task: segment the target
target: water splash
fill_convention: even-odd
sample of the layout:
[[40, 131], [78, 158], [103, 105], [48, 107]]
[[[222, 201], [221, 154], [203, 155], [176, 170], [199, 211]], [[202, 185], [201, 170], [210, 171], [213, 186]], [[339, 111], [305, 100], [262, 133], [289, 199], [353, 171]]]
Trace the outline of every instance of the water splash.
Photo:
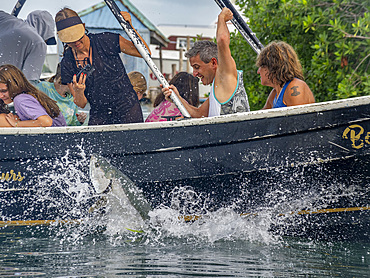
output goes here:
[[279, 238], [269, 232], [269, 225], [270, 217], [260, 215], [257, 217], [244, 217], [237, 213], [231, 208], [225, 208], [212, 212], [206, 214], [196, 220], [191, 222], [185, 221], [178, 211], [168, 208], [154, 209], [150, 214], [151, 218], [151, 227], [154, 232], [152, 235], [152, 240], [157, 241], [161, 241], [169, 237], [179, 239], [184, 239], [201, 243], [207, 242], [212, 244], [218, 241], [226, 241], [245, 240], [253, 242], [258, 242], [266, 244], [274, 244], [278, 242]]
[[[303, 182], [298, 175], [293, 177], [293, 181], [297, 179], [297, 184], [290, 189], [285, 188], [286, 180], [282, 180], [264, 195], [265, 205], [257, 208], [250, 212], [241, 214], [235, 212], [235, 206], [244, 200], [238, 200], [232, 205], [213, 211], [207, 209], [209, 200], [206, 196], [197, 193], [193, 188], [186, 186], [182, 187], [176, 186], [168, 196], [170, 200], [170, 206], [161, 206], [149, 212], [148, 219], [143, 220], [133, 206], [121, 188], [122, 184], [117, 180], [114, 186], [115, 190], [111, 190], [106, 196], [105, 211], [99, 218], [90, 218], [91, 223], [99, 223], [100, 226], [104, 226], [104, 235], [110, 237], [113, 244], [118, 244], [123, 241], [134, 242], [140, 242], [146, 244], [161, 244], [170, 240], [177, 240], [199, 244], [214, 244], [220, 241], [235, 241], [242, 240], [270, 245], [281, 244], [284, 240], [282, 236], [289, 229], [293, 229], [293, 233], [300, 235], [302, 231], [294, 230], [300, 226], [304, 226], [308, 220], [297, 213], [302, 210], [316, 210], [338, 201], [338, 198], [345, 196], [350, 197], [359, 192], [357, 186], [345, 187], [338, 181], [329, 186], [324, 190], [316, 186], [319, 190], [313, 191], [301, 190], [312, 185], [310, 180]], [[251, 198], [250, 193], [247, 188], [240, 198]], [[136, 232], [143, 229], [144, 233]], [[245, 186], [242, 184], [234, 186]]]
[[[160, 244], [167, 239], [198, 243], [215, 243], [221, 241], [232, 241], [243, 240], [271, 245], [281, 242], [285, 231], [290, 229], [300, 237], [302, 231], [297, 231], [296, 227], [306, 225], [309, 220], [298, 213], [303, 210], [315, 211], [337, 203], [343, 198], [351, 200], [360, 197], [367, 198], [370, 189], [359, 186], [362, 177], [355, 177], [350, 185], [343, 183], [338, 176], [327, 174], [327, 182], [322, 185], [307, 177], [305, 167], [297, 168], [292, 172], [282, 168], [268, 171], [265, 175], [269, 177], [259, 184], [254, 184], [252, 178], [242, 178], [234, 186], [242, 189], [239, 197], [230, 205], [217, 210], [208, 210], [210, 198], [188, 186], [175, 186], [167, 197], [171, 201], [169, 206], [163, 205], [153, 210], [147, 208], [141, 193], [127, 177], [113, 168], [91, 167], [96, 161], [86, 155], [82, 149], [78, 161], [67, 152], [63, 157], [50, 161], [39, 161], [39, 167], [50, 171], [39, 175], [36, 204], [47, 203], [51, 214], [55, 210], [65, 216], [73, 215], [84, 219], [80, 222], [63, 226], [60, 220], [48, 227], [60, 241], [66, 241], [77, 244], [91, 235], [109, 237], [113, 245], [125, 242], [151, 244]], [[249, 199], [251, 210], [241, 214], [234, 211]], [[253, 188], [258, 186], [264, 190], [258, 200], [263, 200], [259, 206], [255, 199]], [[318, 167], [311, 176], [318, 172], [326, 172], [324, 168]], [[92, 170], [88, 174], [86, 168]]]

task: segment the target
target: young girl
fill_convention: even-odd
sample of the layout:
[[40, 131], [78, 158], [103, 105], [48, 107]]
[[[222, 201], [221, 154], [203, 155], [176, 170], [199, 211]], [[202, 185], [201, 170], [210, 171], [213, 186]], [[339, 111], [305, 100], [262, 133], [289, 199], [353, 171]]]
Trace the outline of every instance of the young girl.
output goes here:
[[[199, 82], [198, 78], [186, 72], [179, 72], [172, 78], [169, 84], [175, 86], [179, 92], [180, 96], [185, 100], [191, 105], [197, 107], [199, 106]], [[182, 118], [183, 116], [175, 104], [165, 99], [164, 94], [159, 94], [156, 98], [153, 105], [155, 107], [145, 121], [146, 122], [169, 121], [175, 120], [178, 118]]]
[[133, 88], [137, 94], [139, 102], [144, 96], [147, 89], [147, 82], [143, 74], [137, 71], [132, 71], [128, 73], [128, 76], [133, 87]]
[[[37, 84], [36, 88], [43, 92], [47, 95], [52, 99], [56, 101], [65, 119], [68, 126], [81, 126], [87, 118], [86, 114], [82, 112], [80, 113], [78, 108], [76, 104], [74, 103], [74, 99], [72, 95], [69, 91], [68, 85], [61, 85], [61, 75], [60, 64], [58, 64], [56, 74], [47, 81], [43, 81]], [[78, 84], [80, 83], [76, 83], [74, 89], [76, 92]], [[85, 86], [81, 86], [83, 91], [84, 87]]]
[[[3, 103], [8, 104], [14, 101], [14, 105], [17, 116], [11, 113], [6, 114], [2, 114], [1, 119], [5, 117], [9, 125], [13, 127], [38, 127], [61, 126], [66, 126], [66, 122], [56, 102], [40, 91], [32, 85], [18, 68], [12, 65], [2, 65], [0, 68], [0, 98]], [[4, 124], [3, 126], [8, 126]]]

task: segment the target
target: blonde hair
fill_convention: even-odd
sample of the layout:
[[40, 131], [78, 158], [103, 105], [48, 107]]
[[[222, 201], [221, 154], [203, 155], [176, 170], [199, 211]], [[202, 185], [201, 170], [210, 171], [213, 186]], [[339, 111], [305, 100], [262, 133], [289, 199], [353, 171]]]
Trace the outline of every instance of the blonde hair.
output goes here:
[[32, 85], [26, 78], [24, 74], [16, 67], [7, 63], [6, 65], [0, 66], [0, 83], [7, 85], [8, 92], [11, 99], [13, 99], [18, 95], [25, 93], [33, 96], [45, 109], [47, 113], [51, 118], [55, 118], [59, 116], [60, 112], [57, 102], [52, 99]]
[[55, 17], [55, 22], [58, 22], [64, 19], [77, 16], [78, 17], [79, 17], [78, 13], [73, 10], [69, 8], [65, 7], [59, 11], [58, 12]]
[[145, 78], [142, 73], [135, 71], [133, 71], [127, 74], [133, 87], [136, 93], [145, 93], [147, 89], [147, 83]]

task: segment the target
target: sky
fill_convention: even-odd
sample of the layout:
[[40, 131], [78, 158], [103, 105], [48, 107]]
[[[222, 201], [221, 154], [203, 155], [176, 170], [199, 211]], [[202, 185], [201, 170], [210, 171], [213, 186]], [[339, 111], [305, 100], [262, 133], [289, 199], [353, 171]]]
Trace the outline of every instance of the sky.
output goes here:
[[[203, 26], [215, 23], [220, 9], [214, 0], [130, 0], [132, 4], [152, 22], [155, 26], [168, 24], [191, 25]], [[62, 8], [66, 6], [78, 12], [101, 2], [103, 0], [26, 0], [26, 1], [18, 17], [24, 19], [26, 18], [28, 13], [34, 10], [47, 10], [54, 16]], [[2, 0], [0, 6], [0, 10], [11, 13], [17, 1], [15, 0]]]

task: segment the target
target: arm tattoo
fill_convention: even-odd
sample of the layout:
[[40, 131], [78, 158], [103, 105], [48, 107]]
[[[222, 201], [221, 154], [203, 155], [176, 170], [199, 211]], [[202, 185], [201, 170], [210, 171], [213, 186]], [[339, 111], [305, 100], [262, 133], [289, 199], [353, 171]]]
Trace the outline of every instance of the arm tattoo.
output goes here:
[[298, 86], [295, 86], [290, 89], [293, 90], [293, 94], [292, 92], [291, 96], [296, 96], [300, 95], [300, 92], [297, 90]]

